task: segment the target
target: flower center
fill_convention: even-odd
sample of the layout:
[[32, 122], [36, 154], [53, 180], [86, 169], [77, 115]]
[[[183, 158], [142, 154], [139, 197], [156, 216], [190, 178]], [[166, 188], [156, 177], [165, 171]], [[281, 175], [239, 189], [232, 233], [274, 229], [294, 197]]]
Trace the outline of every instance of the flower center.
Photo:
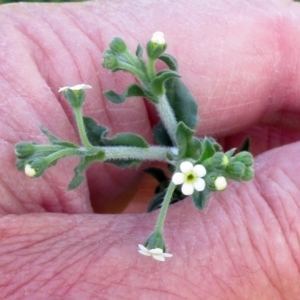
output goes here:
[[187, 173], [186, 172], [184, 179], [184, 181], [188, 183], [192, 183], [196, 181], [197, 177], [195, 173], [191, 171]]

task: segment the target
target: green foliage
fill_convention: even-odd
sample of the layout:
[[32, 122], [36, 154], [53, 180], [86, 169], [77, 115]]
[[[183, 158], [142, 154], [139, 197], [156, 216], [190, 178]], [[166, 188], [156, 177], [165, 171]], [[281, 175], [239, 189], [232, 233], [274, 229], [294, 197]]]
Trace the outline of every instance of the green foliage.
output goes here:
[[75, 174], [68, 186], [68, 190], [72, 190], [76, 188], [83, 182], [84, 178], [83, 173], [89, 165], [95, 162], [103, 161], [105, 157], [105, 153], [99, 149], [92, 151], [95, 153], [90, 153], [86, 155], [82, 156], [82, 157], [79, 163], [74, 170]]
[[195, 129], [196, 126], [199, 120], [198, 113], [198, 107], [197, 103], [195, 99], [189, 91], [183, 81], [177, 78], [173, 78], [165, 82], [166, 94], [168, 100], [174, 112], [177, 122], [183, 121], [190, 129]]
[[198, 138], [194, 137], [194, 131], [188, 127], [182, 122], [181, 121], [178, 125], [176, 133], [176, 140], [178, 145], [179, 153], [179, 157], [182, 159], [191, 159], [198, 160], [200, 155], [201, 146], [201, 142]]
[[157, 103], [157, 100], [155, 96], [149, 92], [139, 85], [137, 84], [132, 84], [127, 88], [123, 94], [118, 94], [115, 92], [111, 90], [107, 91], [104, 92], [105, 97], [112, 102], [116, 104], [118, 104], [122, 103], [129, 97], [143, 97], [149, 99], [152, 103]]

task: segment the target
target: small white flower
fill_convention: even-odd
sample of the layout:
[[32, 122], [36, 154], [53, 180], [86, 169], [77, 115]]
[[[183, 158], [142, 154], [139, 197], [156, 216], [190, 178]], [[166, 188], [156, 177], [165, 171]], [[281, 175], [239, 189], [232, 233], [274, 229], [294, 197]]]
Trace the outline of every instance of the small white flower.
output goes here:
[[151, 39], [151, 42], [157, 44], [161, 45], [165, 45], [166, 43], [166, 41], [164, 37], [164, 33], [162, 32], [157, 31], [157, 32], [154, 33]]
[[62, 92], [68, 89], [70, 89], [74, 91], [75, 90], [80, 90], [91, 89], [92, 87], [92, 86], [84, 84], [77, 84], [79, 85], [71, 86], [67, 86], [59, 88], [58, 92]]
[[200, 164], [193, 166], [192, 162], [186, 161], [185, 161], [180, 164], [180, 168], [181, 172], [176, 172], [172, 177], [172, 182], [176, 185], [178, 185], [182, 184], [182, 186], [181, 190], [184, 195], [192, 195], [194, 191], [195, 190], [199, 191], [203, 191], [205, 188], [205, 182], [203, 178], [206, 174], [206, 170], [204, 166]]
[[214, 182], [215, 186], [215, 188], [219, 191], [223, 190], [227, 187], [227, 183], [226, 178], [222, 176], [218, 176], [215, 180]]
[[34, 177], [36, 174], [36, 170], [33, 168], [32, 168], [30, 164], [26, 164], [25, 167], [24, 171], [26, 175], [30, 177]]
[[139, 249], [139, 253], [146, 256], [151, 256], [155, 259], [161, 261], [165, 261], [165, 257], [172, 257], [173, 255], [168, 253], [164, 253], [162, 249], [158, 248], [148, 250], [150, 249], [148, 249], [144, 246], [140, 244], [138, 245]]

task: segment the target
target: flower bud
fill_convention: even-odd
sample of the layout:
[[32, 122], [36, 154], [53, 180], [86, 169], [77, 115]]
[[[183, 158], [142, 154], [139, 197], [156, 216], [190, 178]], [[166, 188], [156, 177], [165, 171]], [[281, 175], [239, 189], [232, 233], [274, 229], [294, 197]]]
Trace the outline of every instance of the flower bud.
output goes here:
[[18, 143], [15, 147], [15, 155], [19, 158], [26, 158], [34, 154], [35, 150], [35, 148], [33, 144], [32, 143], [20, 142], [22, 143]]
[[217, 191], [221, 191], [225, 189], [227, 186], [227, 182], [225, 177], [223, 176], [219, 176], [215, 179], [214, 184]]
[[26, 175], [30, 177], [34, 177], [35, 176], [37, 172], [36, 171], [30, 164], [26, 164], [25, 167], [24, 171]]
[[40, 158], [26, 164], [24, 170], [25, 174], [30, 177], [38, 177], [42, 175], [44, 173], [48, 166], [48, 162], [47, 160], [43, 158]]
[[236, 161], [238, 162], [234, 162], [230, 163], [226, 169], [226, 171], [230, 178], [237, 180], [243, 180], [244, 172], [245, 174], [246, 167], [242, 162]]
[[93, 88], [89, 85], [83, 84], [77, 84], [79, 85], [71, 86], [66, 86], [59, 89], [59, 92], [63, 92], [65, 97], [73, 108], [78, 108], [82, 106], [85, 99], [85, 94], [84, 90], [86, 89], [90, 89]]
[[244, 165], [248, 167], [253, 165], [253, 158], [252, 154], [246, 151], [245, 151], [238, 153], [233, 159], [234, 161], [238, 161], [243, 163]]
[[253, 179], [254, 175], [254, 169], [251, 167], [247, 167], [242, 178], [244, 181], [248, 181], [252, 179]]
[[112, 50], [106, 50], [103, 55], [102, 62], [102, 66], [105, 68], [113, 71], [118, 68], [118, 60], [116, 56]]
[[121, 38], [117, 37], [116, 38], [115, 37], [109, 45], [109, 48], [113, 51], [118, 52], [116, 53], [121, 53], [126, 51], [127, 47], [125, 43]]
[[228, 157], [222, 152], [217, 152], [213, 155], [212, 160], [212, 162], [213, 166], [218, 168], [222, 167], [224, 168], [228, 165], [229, 161]]
[[160, 31], [156, 32], [155, 32], [152, 37], [151, 40], [152, 43], [154, 44], [165, 45], [166, 43], [163, 32], [158, 32]]
[[155, 32], [152, 37], [150, 41], [147, 44], [147, 53], [149, 58], [155, 59], [159, 57], [166, 49], [167, 45], [165, 40], [164, 35], [162, 32]]

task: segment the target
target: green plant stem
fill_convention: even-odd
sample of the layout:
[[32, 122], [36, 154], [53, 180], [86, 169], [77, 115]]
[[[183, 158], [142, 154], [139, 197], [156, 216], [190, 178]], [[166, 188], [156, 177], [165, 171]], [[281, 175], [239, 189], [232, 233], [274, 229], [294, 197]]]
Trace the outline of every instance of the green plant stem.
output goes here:
[[176, 146], [177, 145], [176, 138], [177, 122], [174, 114], [165, 94], [161, 96], [159, 96], [159, 101], [157, 105], [156, 103], [156, 107], [162, 122], [166, 129], [172, 141], [174, 146]]
[[148, 160], [152, 160], [168, 162], [167, 155], [167, 153], [172, 149], [168, 147], [154, 146], [152, 146], [148, 148], [132, 147], [128, 146], [115, 146], [113, 147], [100, 147], [101, 150], [105, 152], [105, 160], [110, 160], [127, 159]]
[[82, 109], [81, 107], [76, 107], [78, 108], [73, 108], [75, 116], [76, 122], [78, 129], [80, 137], [81, 140], [83, 144], [88, 150], [93, 148], [93, 146], [89, 141], [87, 137], [83, 120]]
[[119, 62], [119, 67], [117, 67], [123, 70], [126, 70], [136, 76], [143, 85], [147, 86], [148, 84], [147, 80], [146, 79], [144, 74], [136, 68], [136, 67], [124, 62]]
[[176, 185], [171, 182], [169, 185], [161, 207], [157, 222], [155, 227], [155, 231], [158, 232], [162, 232], [168, 208], [173, 194], [176, 187]]
[[46, 158], [48, 161], [50, 163], [57, 160], [63, 157], [70, 156], [80, 155], [80, 151], [79, 148], [67, 148], [62, 150], [61, 150], [51, 154], [46, 157]]
[[149, 58], [148, 65], [149, 74], [150, 80], [154, 79], [155, 75], [155, 59]]

